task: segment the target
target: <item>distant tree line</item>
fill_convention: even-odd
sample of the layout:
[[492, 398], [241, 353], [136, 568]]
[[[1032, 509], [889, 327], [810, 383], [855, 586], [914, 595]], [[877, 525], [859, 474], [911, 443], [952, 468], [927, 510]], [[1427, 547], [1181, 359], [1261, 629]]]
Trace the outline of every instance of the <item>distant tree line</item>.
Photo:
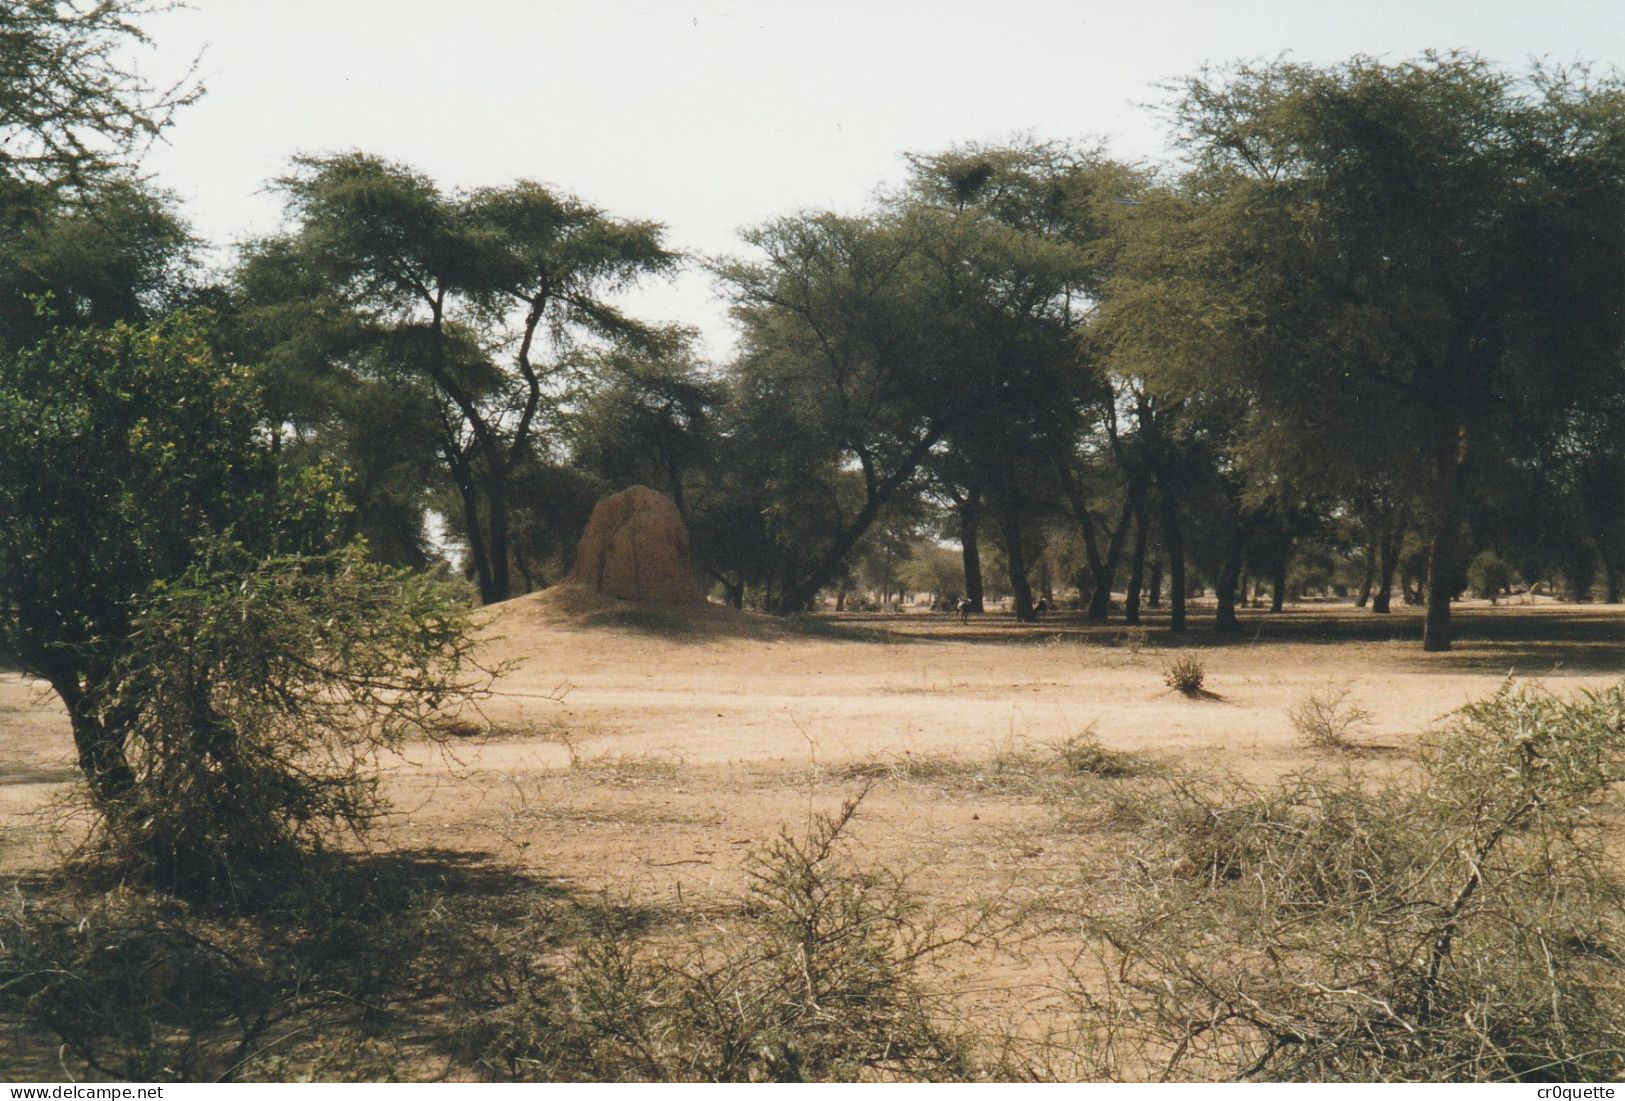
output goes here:
[[[1541, 581], [1576, 599], [1620, 600], [1625, 573], [1625, 87], [1575, 67], [1508, 74], [1469, 54], [1429, 54], [1411, 62], [1236, 65], [1179, 81], [1170, 109], [1178, 168], [1123, 164], [1098, 149], [1032, 139], [907, 157], [907, 180], [859, 214], [801, 211], [748, 230], [738, 256], [699, 261], [675, 254], [658, 224], [622, 219], [537, 182], [453, 192], [406, 166], [359, 152], [298, 157], [277, 186], [287, 203], [283, 231], [245, 245], [226, 270], [204, 270], [172, 197], [135, 175], [130, 148], [149, 120], [195, 95], [84, 77], [84, 119], [41, 128], [24, 113], [29, 87], [13, 81], [1, 121], [0, 354], [13, 359], [68, 331], [156, 323], [185, 309], [221, 361], [252, 370], [265, 446], [282, 466], [330, 470], [345, 501], [336, 540], [361, 538], [387, 564], [427, 568], [450, 541], [484, 603], [543, 587], [562, 576], [593, 500], [635, 481], [669, 492], [690, 524], [699, 565], [719, 598], [785, 615], [858, 590], [1008, 597], [1019, 619], [1059, 594], [1092, 618], [1138, 622], [1152, 606], [1183, 631], [1191, 593], [1212, 591], [1219, 629], [1236, 630], [1238, 602], [1335, 589], [1382, 615], [1396, 599], [1427, 604], [1426, 648], [1448, 649], [1451, 599]], [[698, 261], [730, 302], [740, 339], [729, 362], [704, 362], [691, 333], [623, 313], [623, 291]], [[53, 34], [107, 33], [67, 20]]]

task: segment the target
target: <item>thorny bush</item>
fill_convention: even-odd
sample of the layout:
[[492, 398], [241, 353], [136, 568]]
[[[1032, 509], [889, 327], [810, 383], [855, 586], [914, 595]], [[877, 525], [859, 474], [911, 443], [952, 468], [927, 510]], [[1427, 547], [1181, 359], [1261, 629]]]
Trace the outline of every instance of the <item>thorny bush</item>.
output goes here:
[[853, 799], [833, 816], [816, 816], [805, 838], [783, 834], [752, 860], [750, 891], [738, 920], [716, 923], [709, 933], [673, 946], [615, 922], [603, 922], [563, 973], [522, 950], [489, 976], [464, 1034], [485, 1074], [520, 1080], [714, 1081], [945, 1080], [971, 1073], [959, 1040], [935, 1022], [917, 972], [922, 960], [952, 942], [918, 919], [917, 905], [896, 878], [853, 867], [843, 837], [859, 803]]
[[1625, 1073], [1625, 888], [1597, 823], [1620, 813], [1614, 786], [1625, 774], [1625, 697], [1620, 688], [1567, 701], [1510, 683], [1491, 698], [1460, 710], [1424, 747], [1420, 787], [1368, 789], [1356, 776], [1296, 778], [1269, 792], [1185, 781], [1174, 786], [1149, 831], [1133, 838], [1103, 878], [1116, 884], [1085, 922], [1100, 957], [1078, 973], [1080, 1032], [1093, 1077], [1314, 1080], [1618, 1080]]
[[364, 830], [381, 809], [374, 766], [378, 751], [400, 748], [409, 736], [444, 737], [445, 715], [483, 696], [494, 672], [477, 664], [469, 611], [455, 592], [431, 579], [367, 562], [359, 546], [324, 555], [243, 561], [241, 550], [223, 544], [175, 583], [157, 587], [138, 616], [107, 705], [130, 732], [127, 751], [135, 783], [118, 798], [97, 801], [100, 852], [131, 877], [188, 898], [239, 903], [270, 888], [333, 829]]

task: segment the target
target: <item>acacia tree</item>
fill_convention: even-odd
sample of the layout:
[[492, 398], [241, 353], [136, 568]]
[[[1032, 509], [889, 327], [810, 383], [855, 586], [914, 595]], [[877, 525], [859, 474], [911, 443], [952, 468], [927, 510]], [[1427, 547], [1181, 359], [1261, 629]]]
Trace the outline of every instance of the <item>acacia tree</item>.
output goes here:
[[104, 0], [91, 4], [60, 0], [34, 0], [0, 6], [0, 195], [9, 205], [19, 192], [38, 188], [50, 193], [68, 193], [128, 167], [144, 145], [158, 135], [176, 111], [203, 94], [189, 72], [169, 87], [152, 86], [127, 60], [132, 47], [151, 45], [138, 20], [172, 6], [135, 0]]
[[167, 88], [154, 87], [133, 67], [134, 48], [150, 44], [138, 21], [169, 6], [132, 0], [108, 0], [93, 4], [41, 0], [0, 6], [0, 354], [8, 354], [39, 340], [54, 326], [153, 320], [171, 307], [184, 282], [192, 240], [174, 211], [171, 197], [132, 177], [138, 156], [178, 110], [202, 93], [188, 77]]
[[669, 271], [678, 259], [662, 245], [660, 226], [614, 219], [595, 208], [526, 180], [506, 188], [447, 195], [421, 173], [356, 152], [327, 158], [300, 158], [295, 174], [280, 180], [296, 230], [277, 247], [298, 258], [376, 337], [372, 348], [389, 370], [427, 381], [435, 393], [435, 444], [462, 507], [462, 520], [483, 602], [510, 596], [510, 492], [515, 473], [529, 460], [566, 372], [584, 358], [580, 348], [607, 341], [657, 344], [664, 336], [613, 306], [613, 296], [644, 276]]
[[1023, 520], [1059, 491], [1079, 529], [1093, 590], [1089, 614], [1103, 618], [1128, 525], [1127, 514], [1115, 525], [1096, 513], [1079, 467], [1096, 465], [1085, 440], [1102, 434], [1102, 412], [1110, 408], [1101, 378], [1075, 338], [1103, 288], [1113, 249], [1109, 205], [1140, 187], [1140, 175], [1095, 153], [1048, 142], [1001, 147], [963, 146], [938, 155], [912, 157], [913, 180], [895, 204], [904, 212], [930, 261], [936, 325], [943, 330], [953, 358], [931, 383], [947, 424], [946, 441], [962, 474], [967, 504], [985, 493], [1002, 534], [1018, 618], [1033, 617], [1022, 540]]
[[111, 179], [79, 192], [71, 203], [40, 192], [10, 204], [0, 204], [0, 354], [12, 353], [45, 338], [54, 328], [158, 320], [188, 295], [194, 240], [174, 210], [171, 197], [129, 180]]
[[[922, 464], [945, 429], [940, 410], [920, 405], [920, 395], [929, 394], [942, 356], [940, 330], [930, 321], [920, 289], [922, 258], [916, 242], [894, 218], [849, 218], [824, 214], [782, 219], [745, 235], [760, 257], [717, 267], [742, 328], [742, 352], [730, 369], [745, 400], [736, 402], [736, 421], [746, 435], [776, 443], [779, 454], [800, 456], [778, 482], [790, 492], [774, 508], [787, 529], [812, 540], [811, 549], [790, 558], [771, 608], [782, 615], [803, 610], [842, 570], [850, 553], [884, 508], [915, 485]], [[821, 519], [811, 532], [803, 521], [815, 513]]]
[[1475, 449], [1499, 431], [1568, 423], [1568, 413], [1619, 389], [1625, 258], [1625, 90], [1574, 70], [1536, 71], [1522, 81], [1496, 71], [1476, 56], [1429, 54], [1416, 61], [1387, 66], [1362, 57], [1324, 70], [1281, 62], [1188, 80], [1177, 110], [1182, 140], [1197, 165], [1190, 186], [1205, 264], [1173, 262], [1186, 303], [1187, 345], [1200, 354], [1173, 362], [1185, 385], [1239, 390], [1252, 402], [1248, 445], [1261, 470], [1348, 470], [1347, 458], [1383, 454], [1382, 471], [1399, 468], [1415, 491], [1430, 541], [1424, 649], [1450, 648], [1450, 601], [1460, 584], [1459, 539], [1465, 497], [1473, 489]]
[[715, 455], [715, 413], [724, 396], [722, 386], [686, 349], [660, 350], [652, 355], [645, 349], [616, 350], [601, 358], [568, 394], [563, 418], [573, 463], [598, 474], [609, 484], [643, 483], [668, 493], [686, 519], [692, 515], [691, 488]]

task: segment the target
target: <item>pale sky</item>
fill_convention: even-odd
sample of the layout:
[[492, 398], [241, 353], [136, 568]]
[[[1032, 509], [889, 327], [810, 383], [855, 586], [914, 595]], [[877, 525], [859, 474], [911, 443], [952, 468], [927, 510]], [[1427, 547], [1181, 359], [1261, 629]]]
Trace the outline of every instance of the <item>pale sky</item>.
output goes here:
[[[799, 208], [857, 210], [902, 175], [902, 154], [1030, 133], [1038, 137], [1104, 141], [1115, 157], [1156, 162], [1168, 156], [1157, 85], [1215, 63], [1276, 57], [1326, 64], [1359, 52], [1396, 62], [1430, 48], [1470, 50], [1511, 69], [1524, 69], [1531, 57], [1625, 69], [1625, 0], [1256, 0], [1145, 0], [1110, 3], [1097, 0], [786, 2], [779, 0], [597, 0], [191, 0], [192, 7], [145, 21], [160, 48], [142, 61], [158, 77], [199, 51], [207, 96], [184, 112], [144, 168], [177, 194], [200, 235], [223, 245], [277, 229], [281, 204], [263, 188], [296, 154], [358, 149], [408, 163], [450, 188], [498, 185], [529, 177], [573, 193], [615, 215], [660, 220], [676, 248], [712, 254], [738, 250], [738, 229]], [[712, 355], [726, 354], [731, 330], [705, 275], [697, 270], [636, 296], [631, 306], [646, 318], [700, 326]]]

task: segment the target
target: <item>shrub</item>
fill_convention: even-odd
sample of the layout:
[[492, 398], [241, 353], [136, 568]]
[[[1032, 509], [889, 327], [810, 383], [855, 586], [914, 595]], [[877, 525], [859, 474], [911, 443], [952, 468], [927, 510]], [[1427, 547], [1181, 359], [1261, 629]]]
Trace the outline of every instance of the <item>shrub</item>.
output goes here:
[[381, 809], [371, 763], [378, 750], [396, 748], [412, 733], [444, 738], [446, 717], [480, 696], [492, 675], [474, 662], [470, 615], [455, 594], [429, 579], [366, 562], [359, 547], [326, 555], [244, 561], [241, 549], [223, 544], [172, 585], [158, 586], [139, 614], [105, 706], [126, 732], [131, 784], [114, 798], [97, 799], [101, 853], [137, 879], [190, 898], [238, 902], [270, 886], [332, 829], [364, 830]]
[[292, 469], [265, 432], [267, 413], [253, 372], [223, 360], [212, 318], [203, 312], [178, 314], [159, 324], [61, 332], [21, 354], [0, 360], [0, 497], [0, 647], [52, 687], [70, 715], [80, 768], [98, 799], [115, 797], [131, 783], [122, 708], [107, 706], [118, 662], [128, 656], [133, 614], [156, 584], [175, 583], [215, 540], [229, 539], [262, 556], [330, 548], [342, 515], [342, 499], [331, 476], [319, 468]]
[[1494, 550], [1483, 550], [1473, 558], [1467, 568], [1467, 585], [1475, 596], [1495, 602], [1500, 594], [1511, 586], [1513, 579], [1512, 569]]
[[752, 885], [737, 920], [713, 926], [710, 935], [673, 947], [614, 920], [601, 921], [564, 976], [533, 955], [525, 955], [487, 976], [463, 1036], [483, 1074], [522, 1080], [674, 1081], [817, 1081], [892, 1078], [942, 1080], [969, 1074], [957, 1040], [934, 1024], [918, 980], [919, 963], [944, 945], [917, 921], [917, 905], [895, 878], [857, 870], [845, 852], [843, 836], [858, 806], [855, 799], [834, 816], [819, 816], [803, 839], [783, 834], [753, 860]]
[[13, 892], [0, 912], [0, 1006], [54, 1037], [63, 1057], [72, 1057], [94, 1074], [128, 1082], [226, 1078], [266, 1030], [274, 1000], [263, 958], [240, 952], [230, 940], [189, 920], [185, 912], [133, 891], [115, 891], [82, 905], [42, 904]]
[[1346, 684], [1329, 683], [1322, 688], [1311, 691], [1288, 710], [1288, 717], [1295, 730], [1313, 747], [1330, 750], [1349, 749], [1351, 734], [1368, 725], [1373, 716], [1372, 712], [1350, 701], [1351, 687]]
[[1132, 626], [1125, 629], [1120, 638], [1121, 643], [1127, 655], [1126, 660], [1132, 663], [1137, 663], [1141, 658], [1143, 652], [1149, 642], [1149, 630], [1143, 626]]
[[522, 929], [533, 945], [554, 939], [555, 921], [517, 922], [518, 915], [543, 912], [554, 891], [515, 872], [451, 854], [325, 855], [305, 864], [301, 878], [251, 914], [214, 914], [157, 892], [125, 887], [99, 892], [72, 881], [12, 883], [0, 898], [0, 1062], [12, 1078], [171, 1081], [385, 1080], [445, 1074], [443, 1047], [451, 1038], [445, 1008], [466, 988], [471, 972], [497, 958], [492, 929]]
[[1199, 658], [1193, 653], [1184, 653], [1174, 657], [1165, 663], [1163, 669], [1165, 683], [1171, 688], [1187, 696], [1193, 697], [1201, 694], [1205, 679], [1205, 669]]
[[1130, 844], [1106, 881], [1128, 885], [1128, 895], [1097, 907], [1087, 924], [1099, 947], [1098, 976], [1076, 993], [1096, 1075], [1303, 1080], [1618, 1080], [1625, 1068], [1625, 885], [1595, 826], [1597, 804], [1625, 769], [1625, 695], [1619, 690], [1564, 702], [1537, 690], [1510, 687], [1463, 710], [1423, 749], [1421, 789], [1368, 788], [1355, 777], [1297, 778], [1270, 792], [1175, 785], [1162, 802], [1150, 837]]
[[1072, 773], [1114, 778], [1134, 776], [1146, 771], [1146, 763], [1136, 755], [1108, 749], [1099, 740], [1091, 728], [1061, 741], [1056, 748], [1057, 757], [1066, 770]]

